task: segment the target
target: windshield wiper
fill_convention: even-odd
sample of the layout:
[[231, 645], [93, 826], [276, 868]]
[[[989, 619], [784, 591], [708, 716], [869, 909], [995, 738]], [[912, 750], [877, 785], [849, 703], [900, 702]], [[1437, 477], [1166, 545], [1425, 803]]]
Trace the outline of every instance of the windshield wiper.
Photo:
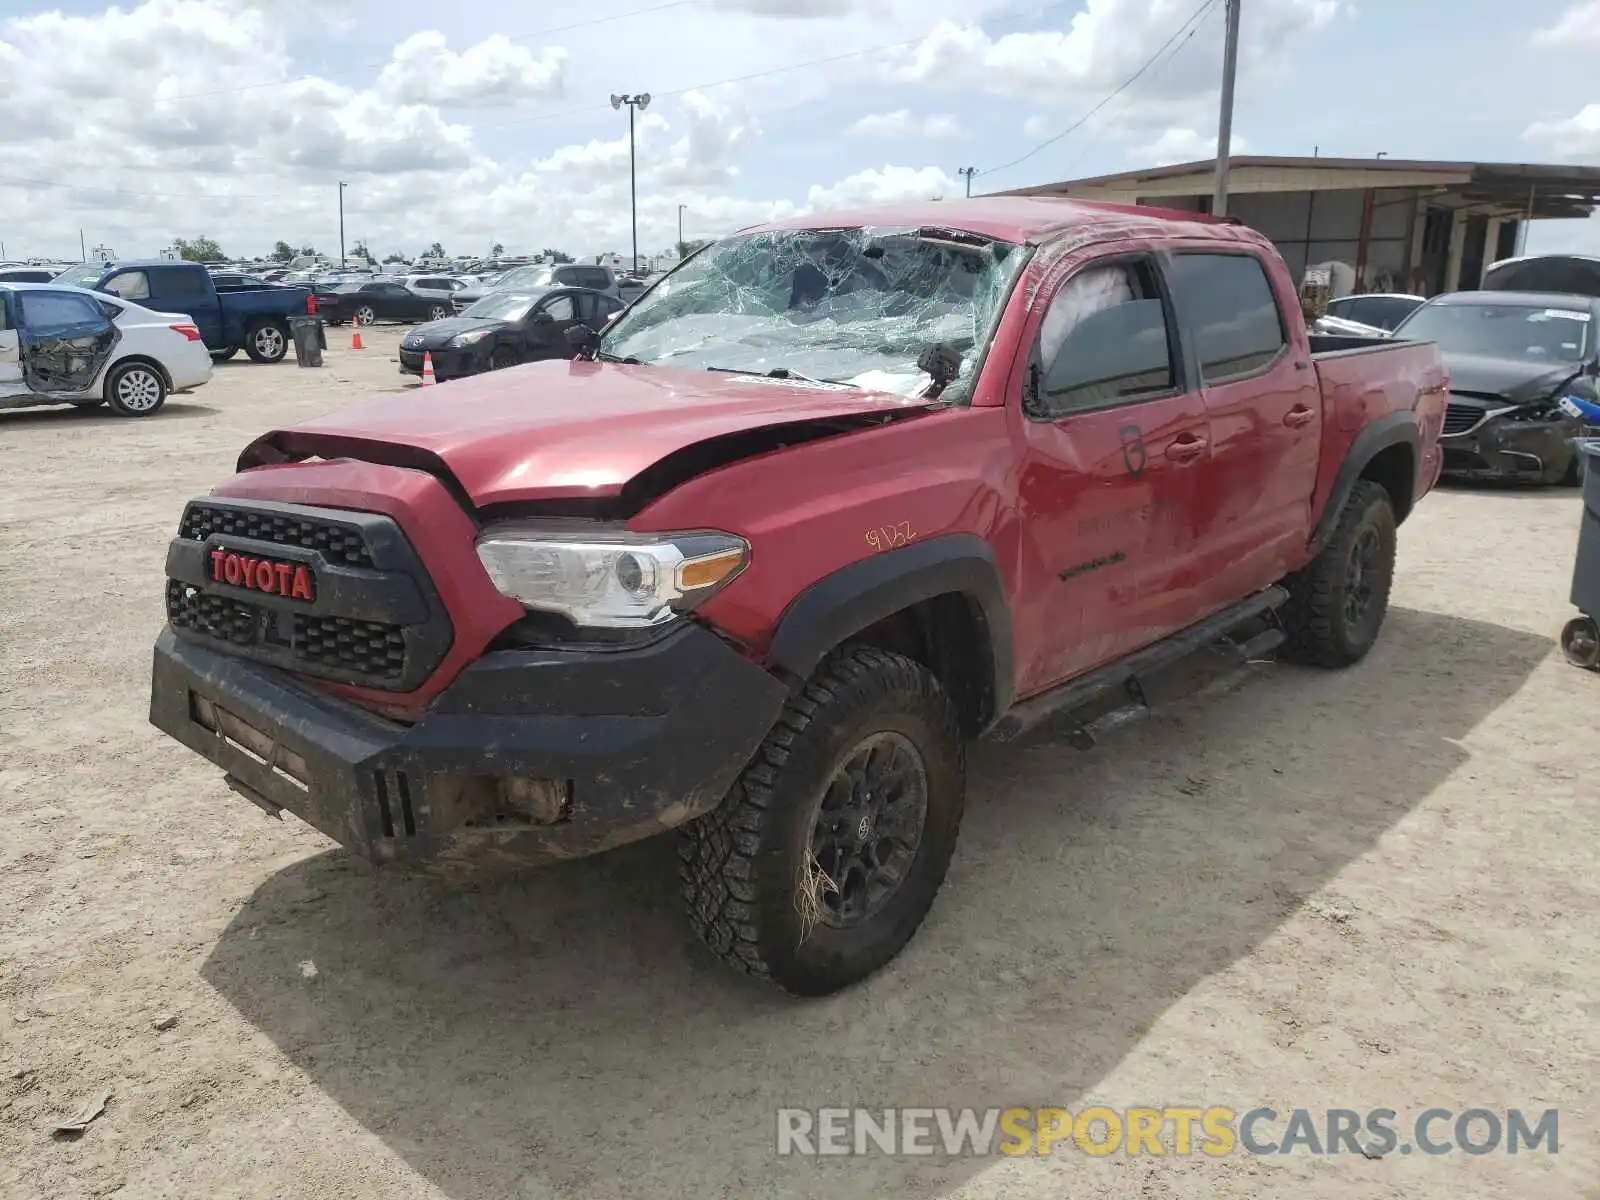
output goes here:
[[717, 372], [742, 374], [752, 376], [801, 381], [821, 386], [831, 386], [855, 388], [858, 386], [844, 381], [817, 378], [783, 367], [777, 367], [764, 372], [756, 370], [713, 366], [704, 369]]
[[597, 351], [594, 358], [598, 361], [626, 365], [645, 365], [641, 359], [633, 356], [620, 357], [604, 352]]

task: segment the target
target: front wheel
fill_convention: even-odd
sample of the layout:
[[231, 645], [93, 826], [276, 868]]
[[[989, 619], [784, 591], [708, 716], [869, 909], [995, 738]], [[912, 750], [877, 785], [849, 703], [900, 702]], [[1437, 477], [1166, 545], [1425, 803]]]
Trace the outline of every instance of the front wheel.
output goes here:
[[160, 372], [154, 367], [144, 363], [134, 362], [115, 367], [107, 378], [105, 386], [105, 400], [113, 412], [123, 417], [143, 417], [155, 414], [163, 405], [167, 395], [167, 388]]
[[1371, 651], [1385, 617], [1394, 573], [1397, 542], [1395, 516], [1390, 496], [1380, 484], [1359, 480], [1344, 505], [1332, 537], [1315, 559], [1287, 582], [1291, 597], [1281, 612], [1288, 640], [1284, 657], [1298, 662], [1327, 667], [1350, 666]]
[[957, 840], [965, 799], [964, 746], [954, 706], [930, 671], [905, 657], [866, 646], [838, 652], [790, 702], [721, 807], [683, 827], [679, 870], [691, 925], [710, 949], [729, 964], [804, 997], [832, 994], [876, 972], [895, 957], [919, 928], [942, 884]]
[[252, 361], [267, 364], [279, 362], [285, 357], [289, 342], [287, 328], [279, 323], [266, 322], [253, 327], [246, 335], [245, 350]]
[[353, 317], [356, 324], [362, 326], [370, 326], [375, 324], [377, 318], [375, 311], [371, 306], [363, 305], [355, 310]]
[[518, 353], [512, 346], [501, 346], [494, 349], [489, 360], [489, 366], [491, 370], [504, 369], [519, 364], [520, 358]]
[[446, 319], [450, 314], [451, 310], [443, 305], [433, 305], [428, 310], [428, 321], [438, 321]]
[[211, 351], [210, 356], [213, 362], [218, 363], [227, 361], [235, 357], [238, 352], [239, 348], [235, 346], [231, 346], [220, 350]]

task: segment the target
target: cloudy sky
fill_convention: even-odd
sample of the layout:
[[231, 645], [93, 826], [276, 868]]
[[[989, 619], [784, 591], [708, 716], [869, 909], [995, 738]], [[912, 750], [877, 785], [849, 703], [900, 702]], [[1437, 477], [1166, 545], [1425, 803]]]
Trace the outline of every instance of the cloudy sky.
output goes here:
[[[613, 91], [653, 95], [637, 126], [641, 251], [661, 250], [676, 239], [680, 207], [686, 237], [716, 235], [781, 212], [859, 202], [962, 194], [961, 166], [976, 167], [975, 192], [1198, 158], [1212, 153], [1222, 28], [1221, 0], [557, 0], [548, 4], [400, 0], [152, 0], [115, 7], [79, 0], [34, 9], [32, 0], [0, 0], [0, 235], [7, 256], [77, 255], [80, 234], [125, 256], [152, 253], [176, 237], [214, 236], [231, 255], [264, 254], [277, 239], [337, 251], [337, 181], [345, 180], [347, 241], [415, 254], [436, 238], [451, 252], [629, 250], [628, 119], [608, 104]], [[1242, 38], [1235, 148], [1258, 153], [1600, 163], [1600, 0], [1248, 0]], [[1549, 223], [1534, 235], [1533, 249], [1600, 248], [1600, 221]]]

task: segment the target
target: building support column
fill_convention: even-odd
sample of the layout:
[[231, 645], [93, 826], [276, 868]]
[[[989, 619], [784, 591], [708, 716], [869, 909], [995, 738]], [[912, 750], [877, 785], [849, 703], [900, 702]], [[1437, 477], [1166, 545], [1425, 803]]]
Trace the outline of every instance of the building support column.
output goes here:
[[[1505, 218], [1490, 218], [1487, 223], [1483, 260], [1485, 272], [1499, 258], [1499, 243], [1502, 231], [1505, 224]], [[1480, 277], [1478, 285], [1482, 282]]]
[[1443, 292], [1459, 291], [1461, 282], [1460, 278], [1464, 252], [1467, 221], [1463, 209], [1452, 210], [1448, 257]]

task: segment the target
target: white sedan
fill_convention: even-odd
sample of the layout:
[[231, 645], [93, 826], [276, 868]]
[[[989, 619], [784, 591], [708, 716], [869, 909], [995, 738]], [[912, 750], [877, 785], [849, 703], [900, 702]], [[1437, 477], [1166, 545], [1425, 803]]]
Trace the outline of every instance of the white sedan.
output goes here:
[[0, 409], [62, 404], [91, 407], [104, 403], [120, 416], [145, 417], [160, 409], [170, 393], [190, 390], [209, 382], [213, 362], [194, 323], [187, 315], [155, 312], [130, 302], [83, 289], [45, 284], [0, 284]]

